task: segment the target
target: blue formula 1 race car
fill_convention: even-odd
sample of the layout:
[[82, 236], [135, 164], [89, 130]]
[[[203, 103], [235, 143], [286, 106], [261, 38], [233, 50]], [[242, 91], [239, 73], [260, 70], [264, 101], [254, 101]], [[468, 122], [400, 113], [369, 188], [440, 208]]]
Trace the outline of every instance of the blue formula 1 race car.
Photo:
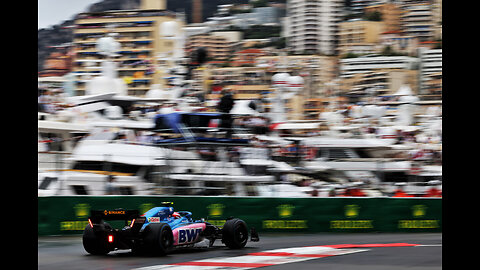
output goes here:
[[[108, 210], [92, 210], [83, 234], [83, 247], [89, 253], [95, 255], [103, 255], [118, 249], [130, 249], [137, 254], [164, 255], [176, 247], [192, 246], [196, 243], [207, 240], [210, 248], [216, 239], [220, 239], [228, 248], [237, 249], [243, 248], [246, 244], [248, 239], [248, 230], [247, 225], [243, 220], [236, 218], [229, 218], [221, 228], [211, 224], [203, 219], [199, 220], [192, 220], [192, 212], [184, 211], [175, 212], [171, 202], [164, 202], [161, 207], [155, 207], [140, 215], [138, 210], [126, 210], [122, 209]], [[106, 222], [113, 220], [125, 220], [125, 226], [120, 229], [115, 229]], [[252, 226], [250, 233], [250, 241], [259, 241], [258, 234]]]

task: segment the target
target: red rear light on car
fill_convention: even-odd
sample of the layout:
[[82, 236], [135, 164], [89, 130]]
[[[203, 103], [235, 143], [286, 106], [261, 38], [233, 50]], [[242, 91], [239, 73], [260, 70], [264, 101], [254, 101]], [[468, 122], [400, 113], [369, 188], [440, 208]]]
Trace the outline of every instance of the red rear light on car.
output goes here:
[[134, 218], [131, 222], [130, 227], [133, 227], [135, 220]]
[[114, 239], [113, 235], [108, 235], [108, 241], [109, 243], [113, 243]]
[[91, 220], [89, 219], [88, 218], [88, 222], [91, 227], [92, 229], [93, 227], [93, 225]]

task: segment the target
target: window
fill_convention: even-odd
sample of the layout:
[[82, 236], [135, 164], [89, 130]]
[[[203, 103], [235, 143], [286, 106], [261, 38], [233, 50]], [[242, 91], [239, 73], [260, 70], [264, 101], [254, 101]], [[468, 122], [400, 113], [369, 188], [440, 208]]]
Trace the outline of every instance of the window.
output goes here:
[[357, 149], [356, 152], [360, 158], [369, 158], [371, 157], [369, 153], [366, 151], [362, 149]]
[[134, 193], [131, 187], [125, 186], [120, 186], [119, 188], [118, 186], [119, 193], [122, 195], [134, 195]]
[[73, 169], [76, 170], [86, 170], [103, 171], [105, 170], [115, 172], [136, 174], [139, 170], [141, 166], [135, 165], [125, 164], [119, 163], [115, 163], [99, 161], [78, 161], [74, 164]]
[[403, 172], [384, 172], [384, 171], [380, 173], [378, 172], [376, 173], [378, 177], [380, 177], [381, 180], [385, 182], [408, 182], [409, 179], [408, 175]]
[[44, 179], [39, 186], [39, 189], [46, 190], [51, 183], [58, 180], [57, 179], [56, 177], [45, 177]]
[[87, 187], [83, 185], [72, 185], [71, 187], [76, 195], [88, 195]]
[[349, 158], [348, 154], [342, 149], [330, 149], [329, 152], [329, 160], [337, 159], [348, 158]]
[[116, 135], [116, 133], [114, 132], [97, 132], [99, 133], [94, 133], [86, 137], [85, 140], [113, 140]]

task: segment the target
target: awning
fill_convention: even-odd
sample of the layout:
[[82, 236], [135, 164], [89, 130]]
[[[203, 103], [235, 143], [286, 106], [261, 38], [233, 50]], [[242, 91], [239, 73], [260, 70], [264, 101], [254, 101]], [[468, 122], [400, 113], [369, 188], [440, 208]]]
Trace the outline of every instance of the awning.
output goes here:
[[58, 132], [86, 132], [89, 130], [88, 129], [87, 125], [80, 124], [76, 124], [65, 122], [53, 121], [49, 121], [39, 120], [38, 123], [38, 131], [41, 132], [49, 132], [53, 133]]

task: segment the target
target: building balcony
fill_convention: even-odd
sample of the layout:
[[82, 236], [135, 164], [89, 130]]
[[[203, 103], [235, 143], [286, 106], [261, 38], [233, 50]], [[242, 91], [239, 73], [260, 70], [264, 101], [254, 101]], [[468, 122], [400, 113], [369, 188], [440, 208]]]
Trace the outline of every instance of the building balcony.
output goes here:
[[[149, 32], [154, 31], [154, 27], [150, 26], [147, 26], [143, 27], [133, 27], [115, 28], [114, 32], [118, 33], [133, 32], [143, 32], [147, 31]], [[104, 35], [106, 29], [104, 28], [92, 28], [88, 29], [76, 29], [74, 30], [74, 34], [100, 34]]]
[[258, 99], [262, 98], [262, 95], [260, 94], [234, 94], [234, 99], [239, 100], [245, 100]]

